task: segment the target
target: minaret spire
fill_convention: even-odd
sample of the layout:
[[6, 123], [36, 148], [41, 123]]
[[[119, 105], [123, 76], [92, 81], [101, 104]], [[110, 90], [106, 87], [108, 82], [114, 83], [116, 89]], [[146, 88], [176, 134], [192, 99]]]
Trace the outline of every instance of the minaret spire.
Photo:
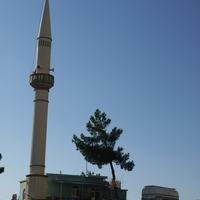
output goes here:
[[50, 19], [49, 4], [49, 0], [45, 0], [45, 3], [42, 16], [42, 19], [40, 23], [40, 26], [38, 34], [38, 38], [43, 37], [47, 37], [51, 39], [51, 26]]
[[36, 65], [36, 69], [34, 73], [30, 75], [30, 84], [34, 89], [34, 99], [33, 101], [34, 105], [33, 116], [32, 137], [32, 141], [30, 163], [30, 172], [27, 176], [26, 185], [26, 200], [42, 200], [46, 199], [46, 184], [45, 165], [46, 143], [47, 122], [48, 112], [48, 97], [50, 88], [54, 86], [54, 76], [50, 74], [51, 46], [52, 39], [51, 38], [51, 25], [50, 21], [49, 0], [45, 0], [44, 5], [37, 41]]

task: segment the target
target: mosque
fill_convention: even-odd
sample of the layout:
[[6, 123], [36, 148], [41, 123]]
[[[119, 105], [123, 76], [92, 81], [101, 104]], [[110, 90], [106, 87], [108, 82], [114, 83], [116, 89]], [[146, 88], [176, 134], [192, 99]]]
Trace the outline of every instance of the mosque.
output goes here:
[[[32, 139], [30, 162], [30, 169], [29, 173], [26, 177], [26, 180], [20, 181], [20, 195], [19, 200], [69, 200], [77, 199], [88, 200], [111, 199], [113, 191], [109, 187], [109, 183], [106, 181], [107, 177], [98, 175], [87, 176], [81, 175], [74, 175], [45, 173], [46, 136], [49, 96], [49, 91], [54, 85], [54, 76], [49, 73], [54, 70], [50, 68], [51, 52], [51, 45], [52, 41], [50, 17], [49, 0], [44, 0], [44, 7], [40, 24], [37, 40], [36, 63], [36, 69], [30, 76], [29, 81], [34, 90], [34, 101], [33, 99], [34, 107], [33, 116]], [[121, 188], [120, 183], [118, 186], [118, 195], [121, 200], [126, 200], [126, 196], [127, 190]]]
[[[20, 193], [19, 200], [93, 200], [112, 200], [114, 191], [110, 188], [110, 184], [106, 181], [108, 176], [92, 175], [76, 175], [45, 173], [46, 136], [47, 125], [48, 107], [49, 99], [48, 101], [49, 91], [54, 85], [54, 76], [49, 73], [54, 70], [50, 68], [51, 50], [51, 41], [52, 43], [50, 16], [49, 0], [44, 0], [44, 7], [41, 20], [37, 41], [36, 68], [34, 72], [30, 76], [30, 84], [34, 90], [34, 101], [33, 99], [34, 107], [33, 116], [32, 141], [30, 163], [30, 170], [25, 180], [20, 181]], [[179, 200], [178, 193], [175, 189], [166, 188], [157, 186], [146, 186], [142, 191], [142, 200]], [[127, 200], [127, 190], [121, 188], [121, 183], [117, 184], [119, 200]], [[16, 195], [14, 195], [12, 200], [16, 200]]]

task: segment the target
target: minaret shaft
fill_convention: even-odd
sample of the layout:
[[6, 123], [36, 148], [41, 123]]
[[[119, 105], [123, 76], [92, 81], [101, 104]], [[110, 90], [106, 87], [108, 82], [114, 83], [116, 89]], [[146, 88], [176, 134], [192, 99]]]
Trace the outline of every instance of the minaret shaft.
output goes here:
[[47, 122], [48, 106], [48, 91], [46, 90], [37, 90], [33, 93], [35, 93], [34, 98], [34, 107], [33, 120], [32, 139], [31, 157], [30, 162], [30, 174], [44, 174], [45, 162], [46, 141]]
[[26, 200], [39, 200], [46, 199], [46, 184], [45, 165], [46, 143], [47, 128], [48, 106], [48, 100], [49, 90], [54, 84], [54, 77], [50, 73], [51, 46], [51, 30], [50, 21], [49, 4], [49, 0], [45, 0], [44, 8], [37, 40], [37, 46], [36, 69], [34, 73], [30, 77], [30, 84], [34, 89], [34, 101], [33, 117], [32, 140], [31, 150], [30, 165], [30, 172], [27, 176], [26, 187]]
[[51, 47], [51, 39], [49, 38], [39, 37], [37, 41], [37, 55], [38, 55], [36, 59], [36, 65], [37, 67], [36, 72], [39, 73], [44, 73], [49, 74], [50, 66]]

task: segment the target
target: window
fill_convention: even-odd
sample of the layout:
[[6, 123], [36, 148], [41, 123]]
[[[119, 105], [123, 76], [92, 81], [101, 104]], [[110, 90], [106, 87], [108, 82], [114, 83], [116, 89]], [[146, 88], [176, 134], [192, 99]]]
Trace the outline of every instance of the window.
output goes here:
[[93, 200], [99, 200], [100, 198], [100, 192], [95, 190], [92, 190], [92, 191], [91, 195]]
[[26, 189], [23, 189], [23, 200], [27, 199], [26, 198]]
[[78, 186], [73, 186], [72, 189], [72, 197], [79, 197], [80, 195], [80, 191]]

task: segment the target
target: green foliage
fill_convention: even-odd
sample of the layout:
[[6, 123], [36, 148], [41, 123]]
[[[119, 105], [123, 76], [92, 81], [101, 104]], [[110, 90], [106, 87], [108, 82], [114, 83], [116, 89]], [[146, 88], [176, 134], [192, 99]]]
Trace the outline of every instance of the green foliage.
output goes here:
[[123, 130], [116, 127], [114, 127], [109, 133], [107, 130], [108, 126], [110, 125], [111, 121], [108, 117], [107, 119], [105, 112], [101, 113], [102, 112], [98, 109], [94, 112], [94, 116], [91, 116], [89, 122], [86, 124], [87, 130], [90, 134], [90, 136], [85, 136], [82, 132], [79, 139], [74, 133], [73, 137], [72, 142], [74, 142], [78, 151], [84, 156], [85, 160], [91, 163], [92, 164], [97, 165], [100, 169], [104, 165], [110, 164], [111, 169], [113, 177], [114, 182], [115, 180], [115, 174], [114, 169], [112, 163], [114, 163], [120, 166], [122, 170], [123, 169], [128, 171], [132, 170], [134, 166], [134, 162], [133, 161], [129, 161], [129, 157], [130, 157], [129, 153], [124, 153], [122, 147], [117, 147], [115, 150], [115, 146], [117, 141], [120, 137], [123, 132]]
[[100, 174], [95, 174], [94, 172], [87, 170], [86, 174], [85, 172], [81, 172], [81, 175], [84, 176], [100, 176]]
[[[4, 167], [0, 167], [0, 174], [4, 172]], [[0, 153], [0, 161], [2, 159], [2, 155]]]

